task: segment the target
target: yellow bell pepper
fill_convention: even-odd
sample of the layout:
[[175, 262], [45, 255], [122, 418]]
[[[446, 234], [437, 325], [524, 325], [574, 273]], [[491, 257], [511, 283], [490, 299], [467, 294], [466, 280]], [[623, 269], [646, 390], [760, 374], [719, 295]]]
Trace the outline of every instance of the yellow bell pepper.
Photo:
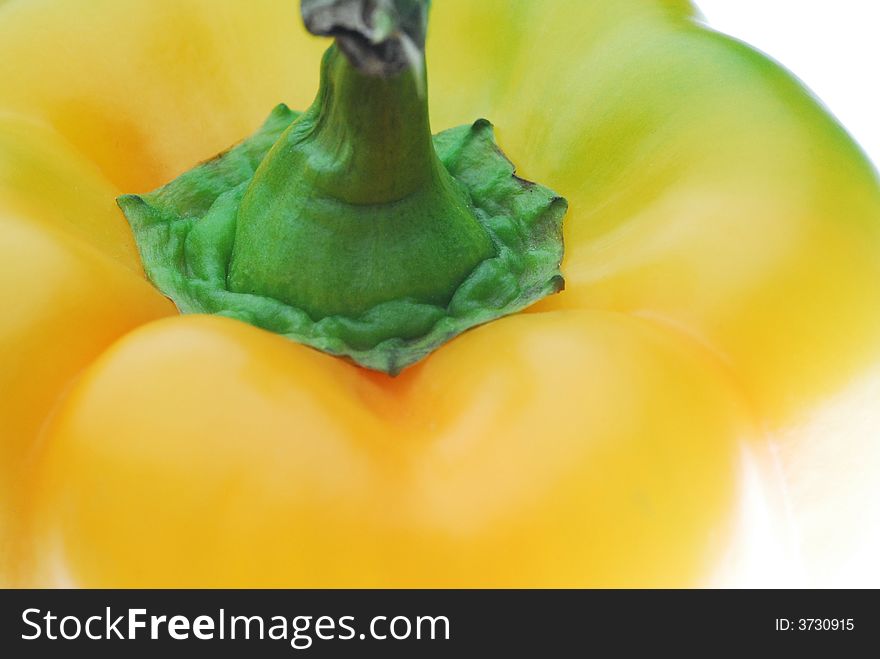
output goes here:
[[147, 280], [116, 196], [155, 189], [253, 133], [277, 103], [304, 110], [314, 98], [325, 41], [306, 35], [292, 0], [22, 0], [0, 4], [0, 495], [0, 580], [14, 585], [162, 586], [681, 586], [701, 584], [730, 541], [739, 485], [739, 447], [792, 424], [877, 362], [880, 350], [880, 192], [874, 170], [840, 127], [790, 75], [747, 47], [701, 26], [685, 0], [441, 0], [433, 8], [427, 50], [432, 125], [444, 129], [488, 116], [519, 171], [566, 196], [564, 290], [521, 312], [460, 335], [396, 377], [366, 369], [231, 318], [183, 314]]

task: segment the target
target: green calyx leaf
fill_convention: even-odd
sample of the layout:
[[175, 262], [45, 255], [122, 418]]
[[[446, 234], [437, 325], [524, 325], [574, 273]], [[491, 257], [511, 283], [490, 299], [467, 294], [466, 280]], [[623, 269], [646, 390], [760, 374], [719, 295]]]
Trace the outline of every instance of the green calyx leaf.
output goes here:
[[467, 329], [519, 311], [563, 287], [560, 265], [562, 258], [561, 223], [568, 204], [547, 188], [521, 180], [495, 143], [491, 124], [484, 120], [437, 134], [432, 141], [436, 154], [475, 219], [489, 237], [495, 250], [478, 263], [443, 303], [429, 303], [408, 297], [382, 301], [355, 315], [335, 314], [316, 319], [299, 307], [273, 297], [231, 290], [229, 280], [241, 203], [257, 171], [274, 145], [292, 130], [301, 115], [282, 105], [276, 108], [262, 128], [244, 142], [150, 194], [121, 196], [118, 201], [133, 229], [148, 277], [186, 313], [209, 313], [236, 318], [333, 355], [346, 357], [368, 368], [395, 375]]

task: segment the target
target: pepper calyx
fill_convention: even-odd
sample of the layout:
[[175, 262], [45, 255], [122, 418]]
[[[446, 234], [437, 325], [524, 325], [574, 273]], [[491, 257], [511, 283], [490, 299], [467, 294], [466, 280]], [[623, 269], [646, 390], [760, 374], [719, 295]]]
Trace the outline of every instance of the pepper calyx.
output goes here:
[[432, 140], [440, 161], [469, 199], [473, 213], [496, 246], [498, 254], [480, 263], [458, 288], [447, 305], [431, 305], [404, 298], [380, 304], [355, 317], [336, 315], [314, 320], [303, 310], [273, 298], [228, 290], [227, 276], [235, 238], [237, 210], [245, 191], [263, 158], [300, 115], [281, 104], [274, 110], [262, 128], [247, 140], [147, 195], [123, 195], [118, 201], [133, 228], [148, 277], [186, 313], [209, 313], [239, 319], [330, 354], [346, 358], [373, 370], [396, 374], [466, 330], [522, 310], [542, 298], [562, 290], [564, 284], [560, 269], [562, 254], [561, 226], [568, 204], [551, 190], [516, 177], [514, 167], [495, 144], [492, 125], [485, 120], [439, 133]]
[[[121, 196], [118, 202], [133, 228], [147, 275], [184, 313], [209, 313], [233, 317], [375, 370], [396, 374], [465, 330], [518, 311], [561, 288], [562, 220], [567, 203], [547, 188], [522, 180], [495, 143], [491, 124], [486, 120], [431, 136], [422, 57], [428, 0], [304, 0], [302, 13], [310, 29], [338, 37], [323, 59], [319, 92], [312, 106], [301, 114], [279, 105], [261, 129], [245, 141], [150, 194]], [[401, 68], [406, 42], [412, 44], [420, 56]], [[354, 44], [368, 44], [368, 59], [351, 52]]]

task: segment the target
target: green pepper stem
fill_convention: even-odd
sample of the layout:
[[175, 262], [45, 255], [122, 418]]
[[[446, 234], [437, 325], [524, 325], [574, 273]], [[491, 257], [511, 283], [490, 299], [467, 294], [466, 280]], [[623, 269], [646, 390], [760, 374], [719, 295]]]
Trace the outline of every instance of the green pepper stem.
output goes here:
[[[468, 206], [467, 196], [439, 161], [432, 142], [427, 97], [418, 83], [423, 72], [406, 68], [392, 75], [353, 59], [333, 45], [323, 59], [321, 86], [315, 103], [287, 131], [263, 161], [243, 197], [237, 216], [235, 243], [228, 276], [229, 290], [271, 297], [306, 311], [314, 321], [333, 315], [356, 318], [381, 304], [402, 300], [444, 306], [479, 263], [495, 255], [495, 246]], [[394, 59], [396, 50], [379, 45], [376, 55]], [[346, 4], [368, 4], [367, 0], [351, 0]], [[423, 0], [406, 0], [415, 5], [427, 5]]]
[[335, 37], [340, 48], [361, 72], [391, 77], [408, 68], [421, 69], [426, 36], [430, 0], [301, 0], [301, 10], [304, 22], [309, 31], [316, 35]]
[[415, 76], [407, 73], [390, 78], [364, 75], [334, 46], [323, 62], [325, 83], [314, 111], [321, 128], [313, 134], [313, 147], [326, 156], [322, 160], [322, 170], [314, 182], [321, 191], [352, 204], [368, 204], [391, 203], [410, 195], [437, 177], [437, 171], [442, 168], [433, 149], [426, 96], [419, 91]]

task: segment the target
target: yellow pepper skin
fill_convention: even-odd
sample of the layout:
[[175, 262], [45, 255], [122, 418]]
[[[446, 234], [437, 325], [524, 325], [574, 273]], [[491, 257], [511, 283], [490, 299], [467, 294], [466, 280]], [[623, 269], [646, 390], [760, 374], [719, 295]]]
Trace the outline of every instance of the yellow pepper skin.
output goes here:
[[153, 189], [252, 133], [279, 101], [303, 110], [314, 97], [324, 42], [305, 35], [291, 0], [91, 0], [22, 0], [0, 3], [0, 493], [0, 581], [19, 586], [689, 586], [702, 584], [729, 543], [739, 489], [739, 447], [789, 427], [877, 363], [880, 353], [880, 190], [874, 170], [840, 127], [788, 74], [750, 49], [699, 25], [689, 4], [678, 0], [442, 0], [433, 6], [428, 46], [432, 124], [437, 130], [491, 117], [503, 148], [526, 178], [541, 181], [566, 197], [564, 293], [458, 337], [396, 378], [370, 372], [231, 319], [182, 315], [144, 279], [123, 215], [112, 206], [117, 194]]
[[367, 376], [353, 367], [230, 320], [199, 317], [149, 325], [113, 347], [83, 379], [49, 431], [52, 444], [36, 488], [35, 518], [46, 566], [60, 548], [52, 536], [60, 530], [68, 569], [75, 582], [96, 585], [412, 586], [669, 585], [680, 583], [705, 560], [707, 530], [723, 531], [722, 518], [731, 498], [733, 446], [750, 432], [733, 387], [680, 337], [642, 321], [604, 312], [552, 313], [514, 317], [469, 333], [396, 380]]

